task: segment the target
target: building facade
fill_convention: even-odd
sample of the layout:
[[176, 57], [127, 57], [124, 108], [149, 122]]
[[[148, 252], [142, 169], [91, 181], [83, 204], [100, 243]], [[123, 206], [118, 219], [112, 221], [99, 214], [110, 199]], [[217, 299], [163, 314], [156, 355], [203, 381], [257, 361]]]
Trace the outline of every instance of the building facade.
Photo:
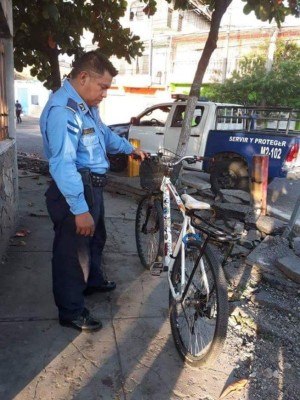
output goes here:
[[[189, 89], [206, 42], [210, 28], [211, 14], [198, 0], [190, 0], [190, 8], [184, 11], [174, 9], [174, 5], [163, 0], [157, 1], [157, 12], [153, 15], [148, 15], [146, 3], [141, 3], [137, 0], [133, 0], [128, 3], [127, 11], [120, 22], [124, 28], [129, 28], [134, 34], [139, 36], [144, 46], [143, 56], [134, 58], [130, 64], [123, 59], [111, 57], [113, 63], [120, 72], [114, 79], [108, 98], [101, 106], [101, 111], [105, 122], [110, 123], [125, 122], [148, 106], [156, 103], [171, 100], [171, 93], [189, 93]], [[284, 26], [280, 29], [271, 24], [266, 24], [262, 27], [251, 27], [221, 26], [217, 46], [213, 53], [204, 77], [203, 83], [222, 82], [231, 76], [233, 71], [238, 68], [240, 59], [251, 52], [257, 52], [262, 45], [268, 46], [273, 39], [276, 31], [276, 40], [292, 41], [300, 45], [300, 27]], [[15, 98], [21, 100], [25, 113], [31, 115], [38, 116], [48, 98], [49, 94], [39, 81], [17, 80], [15, 84]], [[86, 34], [86, 51], [94, 48], [90, 35]], [[69, 71], [70, 65], [61, 62], [62, 75]]]
[[32, 116], [39, 117], [48, 99], [51, 92], [43, 86], [43, 85], [40, 81], [31, 79], [17, 79], [13, 82], [15, 83], [14, 88], [15, 98], [21, 103], [22, 107], [23, 114]]
[[12, 18], [12, 4], [11, 0], [0, 0], [0, 258], [5, 251], [10, 238], [16, 226], [18, 210], [18, 188], [17, 167], [16, 146], [14, 114], [14, 91], [13, 58], [13, 48], [12, 37], [13, 33]]
[[[157, 6], [157, 12], [152, 16], [148, 16], [145, 10], [145, 4], [138, 1], [129, 2], [125, 16], [121, 19], [122, 26], [130, 28], [135, 35], [139, 35], [144, 45], [143, 57], [138, 57], [130, 64], [116, 58], [112, 57], [112, 61], [117, 67], [119, 71], [116, 82], [119, 87], [123, 86], [127, 91], [132, 92], [134, 88], [152, 88], [152, 94], [156, 90], [186, 90], [193, 81], [196, 69], [206, 42], [210, 28], [211, 14], [196, 0], [191, 0], [189, 9], [185, 11], [175, 10], [172, 2], [168, 3], [164, 0], [159, 0]], [[240, 59], [251, 52], [256, 52], [263, 45], [267, 46], [271, 41], [276, 30], [276, 40], [292, 41], [300, 45], [300, 26], [283, 26], [280, 30], [273, 24], [265, 24], [264, 26], [248, 27], [221, 26], [217, 46], [213, 53], [208, 67], [205, 74], [203, 83], [221, 82], [230, 77], [233, 71], [238, 67]]]
[[123, 27], [129, 28], [134, 34], [139, 36], [144, 46], [143, 56], [137, 57], [130, 65], [125, 61], [112, 57], [112, 61], [119, 71], [117, 79], [117, 84], [129, 87], [144, 87], [155, 86], [165, 88], [169, 85], [173, 67], [174, 58], [176, 58], [176, 49], [174, 46], [174, 38], [183, 38], [187, 35], [202, 32], [209, 32], [211, 15], [204, 6], [191, 0], [189, 9], [184, 11], [180, 10], [175, 10], [173, 2], [168, 3], [164, 0], [157, 1], [157, 12], [153, 15], [148, 15], [145, 4], [135, 0], [127, 4], [129, 5], [124, 16], [120, 21]]

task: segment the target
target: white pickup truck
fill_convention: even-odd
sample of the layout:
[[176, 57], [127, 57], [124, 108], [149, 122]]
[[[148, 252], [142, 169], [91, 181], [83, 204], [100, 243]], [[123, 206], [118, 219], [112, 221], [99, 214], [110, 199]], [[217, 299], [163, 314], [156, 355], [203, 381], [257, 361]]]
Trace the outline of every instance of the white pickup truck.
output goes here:
[[[221, 188], [234, 188], [247, 190], [249, 186], [249, 176], [252, 170], [252, 163], [253, 155], [262, 154], [269, 156], [269, 178], [282, 177], [300, 178], [300, 111], [292, 110], [288, 108], [247, 107], [231, 104], [222, 104], [206, 101], [198, 101], [191, 126], [191, 133], [186, 154], [213, 157], [215, 161], [212, 165], [208, 163], [198, 163], [194, 168], [210, 173], [212, 189], [216, 192]], [[175, 153], [177, 148], [186, 106], [186, 99], [180, 98], [173, 102], [158, 104], [148, 108], [136, 117], [131, 118], [128, 134], [128, 139], [138, 139], [142, 149], [153, 153], [164, 149]]]

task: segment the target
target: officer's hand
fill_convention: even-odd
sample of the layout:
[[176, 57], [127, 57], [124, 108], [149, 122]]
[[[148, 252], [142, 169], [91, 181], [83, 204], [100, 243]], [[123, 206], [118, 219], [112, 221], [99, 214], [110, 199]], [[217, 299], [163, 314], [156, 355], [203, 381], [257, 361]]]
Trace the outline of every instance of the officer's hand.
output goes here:
[[76, 233], [85, 236], [94, 236], [95, 226], [93, 218], [89, 212], [85, 212], [85, 213], [77, 215], [75, 215]]
[[149, 157], [149, 154], [148, 153], [144, 151], [139, 148], [136, 148], [132, 153], [132, 155], [134, 155], [141, 159], [143, 161], [144, 159]]

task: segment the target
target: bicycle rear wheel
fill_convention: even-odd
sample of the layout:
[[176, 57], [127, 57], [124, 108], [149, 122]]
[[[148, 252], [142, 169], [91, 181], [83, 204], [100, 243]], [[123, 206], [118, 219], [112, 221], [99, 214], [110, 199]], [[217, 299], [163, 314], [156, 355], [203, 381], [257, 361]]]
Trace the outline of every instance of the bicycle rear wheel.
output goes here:
[[[186, 283], [188, 279], [196, 262], [197, 262], [196, 270], [187, 292], [185, 299], [179, 302], [175, 301], [170, 290], [169, 298], [170, 320], [172, 333], [176, 347], [182, 359], [188, 364], [194, 366], [201, 366], [211, 364], [218, 356], [222, 350], [223, 345], [226, 338], [228, 319], [228, 304], [226, 280], [221, 266], [209, 245], [207, 246], [201, 259], [197, 261], [201, 248], [201, 242], [195, 241], [186, 248], [185, 260], [186, 268]], [[180, 285], [181, 273], [181, 255], [180, 252], [174, 264], [171, 279], [175, 288]]]
[[163, 213], [160, 200], [150, 195], [146, 195], [141, 200], [137, 208], [135, 229], [137, 249], [141, 262], [145, 268], [149, 269], [155, 261], [160, 261], [163, 255], [163, 236], [164, 232]]

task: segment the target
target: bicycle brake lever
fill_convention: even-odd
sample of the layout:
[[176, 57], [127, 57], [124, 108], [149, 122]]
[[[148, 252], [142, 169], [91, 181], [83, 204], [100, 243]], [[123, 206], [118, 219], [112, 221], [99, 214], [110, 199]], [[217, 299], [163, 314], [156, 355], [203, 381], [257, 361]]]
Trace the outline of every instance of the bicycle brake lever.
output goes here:
[[196, 162], [198, 160], [194, 159], [188, 159], [186, 160], [188, 164], [192, 164]]

